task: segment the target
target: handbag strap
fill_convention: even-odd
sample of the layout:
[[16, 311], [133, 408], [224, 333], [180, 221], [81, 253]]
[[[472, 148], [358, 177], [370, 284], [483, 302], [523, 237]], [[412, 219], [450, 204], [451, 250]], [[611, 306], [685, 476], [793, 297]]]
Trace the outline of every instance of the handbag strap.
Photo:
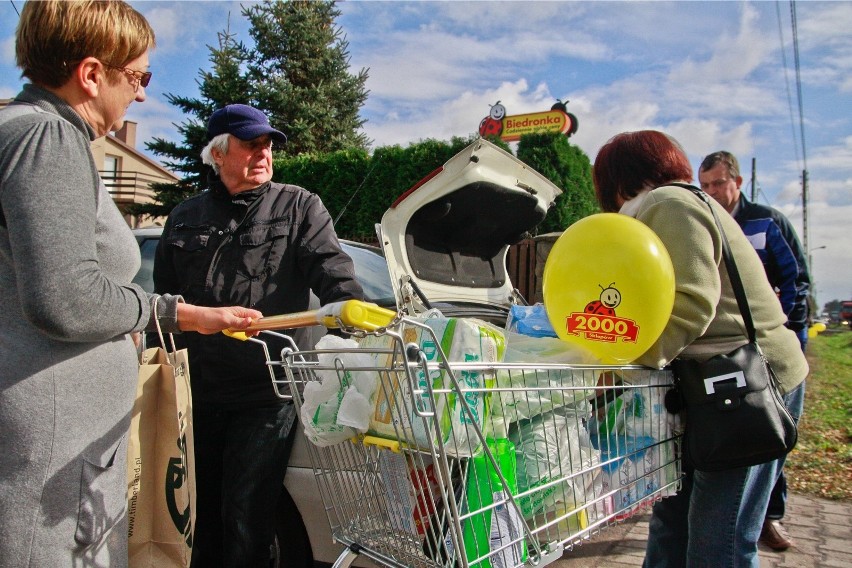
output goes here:
[[715, 210], [711, 205], [709, 196], [703, 191], [693, 185], [675, 182], [673, 182], [667, 185], [674, 185], [688, 190], [692, 192], [708, 205], [721, 235], [723, 257], [740, 312], [743, 318], [746, 328], [750, 343], [756, 343], [756, 335], [751, 312], [738, 270], [727, 237], [720, 220]]
[[171, 358], [165, 342], [163, 332], [159, 320], [157, 310], [158, 301], [160, 297], [159, 295], [152, 295], [152, 310], [157, 332], [159, 336], [160, 342], [163, 349], [170, 364], [176, 367], [176, 357], [177, 349], [175, 343], [173, 334], [169, 333], [172, 349]]

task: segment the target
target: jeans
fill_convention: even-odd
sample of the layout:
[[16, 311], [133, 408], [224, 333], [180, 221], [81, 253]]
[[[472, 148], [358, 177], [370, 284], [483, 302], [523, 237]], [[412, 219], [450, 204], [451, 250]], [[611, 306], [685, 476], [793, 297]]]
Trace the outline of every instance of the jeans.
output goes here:
[[[777, 477], [771, 493], [766, 516], [766, 520], [781, 520], [785, 515], [787, 492], [787, 484], [783, 469], [786, 457], [779, 459]], [[784, 396], [785, 405], [797, 424], [803, 412], [805, 382], [802, 383]], [[808, 331], [805, 327], [796, 332], [803, 352], [805, 351], [808, 340]]]
[[759, 567], [757, 543], [760, 533], [770, 489], [765, 479], [774, 475], [777, 461], [748, 468], [740, 468], [719, 472], [704, 472], [691, 470], [686, 466], [682, 489], [675, 496], [666, 498], [654, 505], [643, 567], [648, 568], [682, 568], [686, 567], [731, 568]]
[[280, 406], [235, 410], [195, 408], [193, 418], [197, 497], [196, 510], [196, 526], [191, 567], [195, 568], [238, 567], [268, 567], [271, 545], [274, 539], [274, 520], [294, 436], [295, 411], [292, 402]]
[[[783, 467], [786, 460], [786, 456], [779, 459], [777, 463], [777, 476], [770, 497], [767, 509], [766, 519], [771, 520], [779, 520], [783, 518], [785, 514], [785, 508], [787, 496], [787, 487], [786, 478], [784, 474]], [[805, 380], [800, 385], [783, 396], [785, 405], [797, 424], [803, 412], [804, 399], [805, 393]]]

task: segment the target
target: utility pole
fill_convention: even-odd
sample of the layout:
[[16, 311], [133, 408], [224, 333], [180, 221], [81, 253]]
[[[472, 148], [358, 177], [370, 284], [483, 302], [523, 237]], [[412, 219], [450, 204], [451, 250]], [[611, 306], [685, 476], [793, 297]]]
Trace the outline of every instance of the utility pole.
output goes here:
[[751, 187], [751, 199], [750, 199], [752, 203], [756, 203], [757, 192], [756, 183], [756, 159], [754, 156], [752, 159], [752, 164]]
[[818, 305], [816, 304], [817, 298], [817, 292], [816, 283], [814, 275], [812, 258], [812, 252], [816, 250], [826, 249], [828, 245], [824, 245], [809, 249], [806, 248], [807, 252], [807, 258], [809, 274], [811, 275], [810, 288], [810, 296], [813, 302], [814, 307], [818, 309]]
[[802, 172], [802, 193], [803, 215], [803, 246], [806, 251], [810, 250], [808, 240], [809, 231], [808, 228], [808, 174], [806, 168]]

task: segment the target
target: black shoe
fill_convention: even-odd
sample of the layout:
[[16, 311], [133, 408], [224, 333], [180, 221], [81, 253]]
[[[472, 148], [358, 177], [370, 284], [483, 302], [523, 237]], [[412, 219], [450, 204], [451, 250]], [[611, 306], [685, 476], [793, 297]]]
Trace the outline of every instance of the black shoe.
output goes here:
[[775, 551], [785, 551], [793, 545], [792, 539], [780, 520], [774, 520], [768, 519], [764, 521], [759, 541]]

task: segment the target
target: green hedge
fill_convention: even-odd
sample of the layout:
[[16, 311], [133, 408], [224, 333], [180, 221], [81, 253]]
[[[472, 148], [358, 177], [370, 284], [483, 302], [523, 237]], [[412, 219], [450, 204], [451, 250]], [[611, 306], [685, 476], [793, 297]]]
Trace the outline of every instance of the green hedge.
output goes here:
[[[375, 225], [384, 213], [397, 198], [472, 142], [476, 137], [463, 138], [455, 137], [448, 142], [429, 139], [404, 147], [396, 145], [376, 148], [371, 156], [361, 150], [347, 150], [326, 154], [279, 158], [274, 161], [274, 180], [299, 185], [319, 195], [335, 221], [336, 232], [343, 238], [362, 240], [375, 239]], [[546, 231], [561, 230], [590, 212], [589, 199], [591, 184], [591, 173], [588, 158], [577, 148], [569, 144], [564, 136], [532, 135], [528, 141], [524, 136], [519, 145], [519, 158], [539, 171], [564, 191], [542, 225]], [[508, 150], [505, 144], [499, 145]]]

